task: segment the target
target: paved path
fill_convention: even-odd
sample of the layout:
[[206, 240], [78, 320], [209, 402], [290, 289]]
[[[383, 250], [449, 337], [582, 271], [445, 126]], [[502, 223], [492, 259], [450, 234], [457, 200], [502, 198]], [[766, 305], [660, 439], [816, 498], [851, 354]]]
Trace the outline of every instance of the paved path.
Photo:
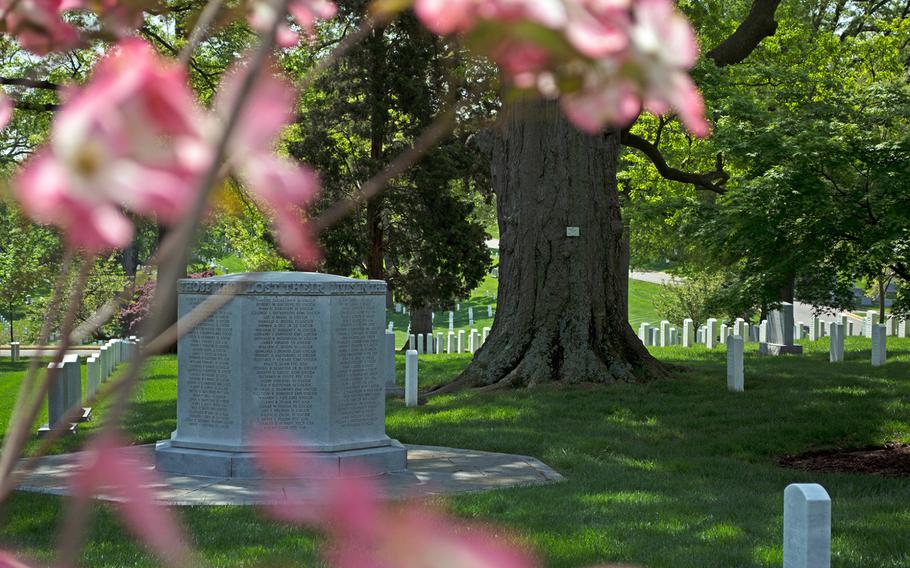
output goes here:
[[[20, 347], [20, 356], [25, 357], [42, 356], [53, 357], [56, 352], [55, 348], [47, 348], [40, 350], [36, 347]], [[81, 346], [81, 347], [69, 349], [66, 354], [78, 354], [86, 357], [95, 354], [99, 352], [99, 347], [91, 346]], [[0, 356], [10, 357], [10, 350], [8, 346], [0, 347]]]
[[[406, 445], [408, 452], [408, 470], [385, 475], [380, 477], [385, 499], [393, 500], [406, 498], [488, 491], [513, 487], [547, 484], [565, 480], [563, 476], [537, 459], [525, 456], [429, 446]], [[261, 481], [172, 475], [163, 475], [155, 486], [159, 502], [168, 505], [256, 505], [298, 502], [316, 502], [321, 492], [311, 483], [283, 480], [266, 489]], [[43, 457], [35, 471], [25, 477], [18, 490], [57, 495], [68, 495], [67, 479], [77, 466], [78, 453]], [[151, 461], [154, 446], [137, 446], [128, 450]], [[111, 496], [101, 495], [101, 500], [114, 500]]]
[[[658, 284], [667, 284], [678, 278], [670, 274], [664, 272], [638, 271], [630, 271], [630, 278], [637, 280]], [[814, 314], [812, 305], [800, 302], [794, 302], [794, 321], [797, 322], [801, 321], [807, 324], [812, 320]], [[862, 322], [862, 318], [858, 317], [854, 314], [849, 312], [838, 312], [834, 313], [827, 313], [820, 316], [820, 320], [828, 322], [834, 321], [842, 315], [846, 315], [850, 318], [857, 322]]]

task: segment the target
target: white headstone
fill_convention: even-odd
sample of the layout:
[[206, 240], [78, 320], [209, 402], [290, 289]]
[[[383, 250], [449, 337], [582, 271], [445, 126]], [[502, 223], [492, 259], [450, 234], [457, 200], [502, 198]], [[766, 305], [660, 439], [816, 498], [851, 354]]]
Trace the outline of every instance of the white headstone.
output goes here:
[[722, 323], [720, 326], [719, 339], [719, 344], [717, 345], [722, 345], [726, 343], [726, 339], [728, 336], [728, 327], [726, 323]]
[[872, 325], [879, 323], [879, 315], [878, 311], [871, 310], [866, 312], [864, 319], [863, 326], [863, 336], [871, 338], [872, 336]]
[[727, 376], [728, 390], [735, 392], [744, 392], [744, 345], [743, 338], [737, 335], [733, 335], [726, 338], [727, 354]]
[[832, 323], [830, 327], [830, 338], [829, 359], [831, 363], [844, 362], [844, 337], [845, 329], [843, 325], [835, 323]]
[[447, 346], [446, 350], [447, 354], [453, 354], [455, 347], [455, 334], [453, 331], [449, 331], [447, 337]]
[[480, 337], [477, 329], [471, 329], [469, 339], [469, 350], [472, 354], [476, 352], [480, 345], [479, 341]]
[[817, 316], [812, 318], [809, 328], [809, 341], [817, 341], [821, 336], [821, 329], [820, 320]]
[[484, 327], [482, 331], [482, 343], [486, 343], [486, 342], [491, 331], [491, 327]]
[[908, 323], [906, 319], [900, 319], [898, 326], [898, 337], [903, 338], [908, 338], [908, 327], [907, 323]]
[[660, 323], [660, 347], [666, 347], [670, 345], [670, 340], [669, 336], [670, 324], [668, 320], [662, 320]]
[[10, 352], [11, 362], [18, 362], [20, 358], [20, 342], [11, 342], [10, 347]]
[[694, 321], [690, 318], [686, 318], [688, 319], [684, 319], [683, 324], [682, 343], [683, 347], [692, 347], [694, 338]]
[[714, 318], [709, 318], [707, 322], [705, 344], [708, 349], [714, 349], [717, 345], [717, 338], [718, 330], [717, 328], [718, 320]]
[[649, 329], [650, 325], [646, 322], [642, 322], [639, 327], [639, 331], [638, 334], [639, 338], [646, 347], [649, 343]]
[[804, 322], [800, 321], [795, 324], [794, 330], [794, 340], [800, 340], [804, 339], [803, 332], [805, 328]]
[[426, 353], [425, 344], [425, 334], [417, 334], [417, 349], [418, 355]]
[[383, 351], [383, 371], [385, 378], [386, 389], [397, 389], [396, 378], [396, 364], [395, 357], [396, 353], [395, 334], [391, 331], [386, 331], [385, 338], [385, 347]]
[[459, 330], [457, 336], [456, 353], [463, 353], [465, 350], [465, 330]]
[[410, 407], [414, 407], [418, 405], [418, 353], [413, 350], [409, 350], [406, 354], [405, 387], [405, 398], [406, 406]]
[[768, 343], [768, 320], [762, 320], [759, 325], [759, 343]]
[[829, 568], [831, 557], [831, 500], [824, 488], [817, 484], [791, 484], [784, 491], [784, 525], [783, 568]]
[[488, 305], [487, 308], [487, 317], [489, 318], [493, 318], [493, 310], [492, 305]]
[[873, 324], [871, 334], [872, 332], [872, 353], [871, 362], [872, 366], [882, 366], [886, 364], [887, 354], [887, 342], [885, 326], [880, 324]]
[[736, 318], [735, 322], [734, 320], [732, 335], [737, 335], [745, 339], [747, 335], [744, 330], [745, 319], [741, 318]]
[[443, 334], [442, 332], [436, 332], [435, 349], [435, 354], [443, 354], [444, 351], [443, 346], [444, 345]]
[[98, 355], [95, 354], [87, 358], [86, 363], [85, 381], [86, 389], [86, 398], [92, 397], [100, 386], [102, 381], [100, 362]]

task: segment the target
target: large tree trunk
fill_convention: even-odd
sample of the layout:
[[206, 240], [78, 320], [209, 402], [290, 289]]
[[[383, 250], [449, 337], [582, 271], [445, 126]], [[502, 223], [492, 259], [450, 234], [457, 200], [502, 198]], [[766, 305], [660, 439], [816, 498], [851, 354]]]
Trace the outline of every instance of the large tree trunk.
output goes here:
[[493, 189], [496, 193], [500, 228], [500, 272], [497, 314], [489, 339], [475, 356], [474, 361], [455, 382], [441, 390], [448, 391], [465, 386], [530, 386], [551, 381], [600, 382], [647, 380], [665, 373], [665, 367], [651, 356], [634, 333], [627, 320], [629, 250], [625, 241], [616, 182], [617, 162], [620, 148], [618, 131], [590, 137], [579, 132], [566, 122], [554, 101], [518, 104], [505, 116], [496, 137], [492, 162]]

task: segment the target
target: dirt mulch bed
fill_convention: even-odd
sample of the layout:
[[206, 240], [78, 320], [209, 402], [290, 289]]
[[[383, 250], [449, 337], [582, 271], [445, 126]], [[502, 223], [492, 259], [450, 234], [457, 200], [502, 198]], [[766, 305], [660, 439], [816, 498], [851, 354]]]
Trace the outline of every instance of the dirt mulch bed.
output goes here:
[[855, 449], [812, 451], [797, 455], [782, 456], [779, 460], [779, 464], [788, 468], [798, 469], [829, 473], [850, 473], [878, 475], [888, 477], [910, 477], [910, 444], [890, 443], [883, 446], [878, 446]]

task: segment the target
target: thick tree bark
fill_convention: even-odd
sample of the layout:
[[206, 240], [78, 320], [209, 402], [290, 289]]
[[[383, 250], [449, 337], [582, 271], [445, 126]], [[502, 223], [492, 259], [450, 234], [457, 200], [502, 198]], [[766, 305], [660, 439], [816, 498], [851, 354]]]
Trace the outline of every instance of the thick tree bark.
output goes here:
[[[381, 170], [384, 157], [384, 145], [388, 119], [387, 72], [385, 65], [386, 52], [384, 40], [384, 27], [373, 31], [369, 40], [370, 57], [375, 71], [371, 74], [370, 97], [371, 142], [370, 157], [375, 171]], [[367, 275], [369, 279], [381, 280], [386, 277], [383, 264], [385, 244], [382, 223], [382, 197], [376, 197], [367, 202], [367, 227], [369, 238], [369, 249], [367, 255]]]
[[589, 382], [637, 381], [664, 374], [664, 368], [643, 346], [627, 322], [627, 296], [629, 256], [621, 218], [616, 173], [620, 144], [618, 131], [592, 137], [579, 132], [563, 118], [555, 102], [533, 102], [516, 105], [505, 117], [496, 138], [492, 164], [493, 188], [497, 195], [500, 231], [500, 272], [497, 314], [489, 339], [475, 356], [474, 361], [455, 382], [440, 390], [444, 392], [467, 386], [530, 386], [552, 381]]
[[428, 307], [410, 307], [410, 334], [432, 334], [432, 310]]

